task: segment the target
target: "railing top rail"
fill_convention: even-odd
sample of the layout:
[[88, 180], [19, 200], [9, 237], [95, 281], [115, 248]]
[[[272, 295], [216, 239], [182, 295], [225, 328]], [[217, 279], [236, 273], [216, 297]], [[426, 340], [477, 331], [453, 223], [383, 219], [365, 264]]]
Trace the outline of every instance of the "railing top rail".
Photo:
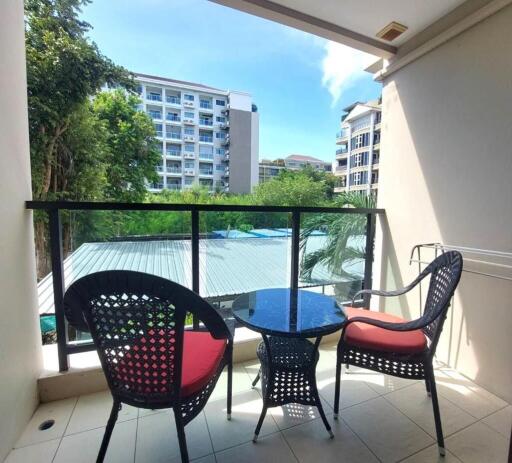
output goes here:
[[49, 201], [26, 201], [26, 208], [33, 210], [91, 210], [156, 211], [223, 211], [246, 212], [280, 212], [291, 213], [295, 212], [306, 213], [337, 213], [360, 214], [384, 214], [386, 210], [375, 208], [348, 208], [326, 207], [279, 206], [245, 205], [192, 204], [173, 203], [135, 203], [113, 202]]

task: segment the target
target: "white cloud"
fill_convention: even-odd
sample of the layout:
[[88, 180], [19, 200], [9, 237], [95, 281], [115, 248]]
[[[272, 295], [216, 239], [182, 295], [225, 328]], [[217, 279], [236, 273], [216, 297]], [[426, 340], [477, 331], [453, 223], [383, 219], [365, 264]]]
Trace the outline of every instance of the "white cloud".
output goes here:
[[365, 75], [364, 69], [375, 61], [377, 57], [335, 42], [327, 42], [324, 47], [326, 53], [322, 61], [322, 69], [323, 73], [322, 80], [322, 85], [327, 88], [332, 98], [332, 106], [334, 106], [339, 100], [343, 91], [352, 86], [354, 83]]

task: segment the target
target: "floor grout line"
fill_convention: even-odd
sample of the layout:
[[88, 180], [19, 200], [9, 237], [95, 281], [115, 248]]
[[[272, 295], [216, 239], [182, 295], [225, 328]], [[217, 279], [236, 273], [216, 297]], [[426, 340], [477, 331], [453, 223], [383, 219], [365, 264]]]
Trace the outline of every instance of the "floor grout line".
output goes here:
[[67, 429], [72, 418], [79, 400], [80, 396], [77, 396], [68, 420], [65, 427], [62, 435], [60, 438], [59, 443], [56, 450], [54, 455], [51, 461], [54, 462], [59, 450], [63, 440], [66, 434]]

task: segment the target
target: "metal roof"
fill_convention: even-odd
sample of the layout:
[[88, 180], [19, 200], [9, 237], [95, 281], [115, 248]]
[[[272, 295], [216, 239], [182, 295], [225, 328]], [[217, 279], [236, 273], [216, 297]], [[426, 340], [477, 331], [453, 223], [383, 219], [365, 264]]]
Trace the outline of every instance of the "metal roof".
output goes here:
[[[203, 297], [220, 298], [264, 288], [289, 287], [290, 269], [291, 239], [287, 237], [265, 238], [223, 239], [202, 239], [199, 244], [200, 258], [200, 293]], [[87, 243], [83, 244], [64, 261], [65, 286], [67, 287], [74, 281], [90, 273], [107, 270], [133, 270], [157, 275], [175, 281], [191, 289], [191, 240], [157, 240], [155, 241], [134, 241]], [[54, 313], [52, 275], [51, 273], [38, 283], [39, 314]], [[310, 281], [301, 281], [300, 286], [315, 286], [326, 285], [349, 280], [335, 276], [322, 265], [316, 265]], [[307, 252], [311, 252], [324, 246], [327, 236], [310, 236], [307, 245]], [[364, 262], [360, 261], [344, 269], [358, 276], [357, 280], [362, 279]]]

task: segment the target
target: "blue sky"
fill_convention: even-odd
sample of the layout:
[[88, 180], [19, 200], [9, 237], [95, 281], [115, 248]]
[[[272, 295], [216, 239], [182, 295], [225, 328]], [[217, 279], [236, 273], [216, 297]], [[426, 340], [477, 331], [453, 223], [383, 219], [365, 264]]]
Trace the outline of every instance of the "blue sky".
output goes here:
[[278, 158], [293, 153], [307, 154], [329, 161], [333, 160], [336, 147], [334, 142], [343, 108], [354, 101], [378, 98], [381, 88], [362, 68], [376, 58], [317, 37], [204, 0], [94, 0], [84, 8], [82, 17], [93, 26], [90, 36], [106, 56], [132, 71], [197, 82], [221, 88], [246, 91], [252, 94], [260, 114], [260, 158]]

